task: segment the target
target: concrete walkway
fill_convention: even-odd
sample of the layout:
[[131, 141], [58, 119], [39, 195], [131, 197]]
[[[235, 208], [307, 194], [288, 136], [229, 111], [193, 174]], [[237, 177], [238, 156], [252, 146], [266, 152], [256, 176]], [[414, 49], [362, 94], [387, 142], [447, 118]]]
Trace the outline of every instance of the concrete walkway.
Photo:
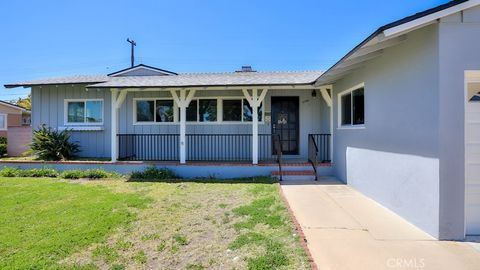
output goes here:
[[306, 236], [308, 246], [318, 268], [324, 270], [332, 269], [336, 270], [349, 269], [445, 269], [451, 270], [470, 269], [480, 269], [480, 250], [475, 249], [472, 245], [462, 242], [438, 241], [392, 212], [350, 187], [330, 178], [321, 178], [319, 182], [307, 182], [293, 181], [283, 182], [281, 186], [282, 190]]

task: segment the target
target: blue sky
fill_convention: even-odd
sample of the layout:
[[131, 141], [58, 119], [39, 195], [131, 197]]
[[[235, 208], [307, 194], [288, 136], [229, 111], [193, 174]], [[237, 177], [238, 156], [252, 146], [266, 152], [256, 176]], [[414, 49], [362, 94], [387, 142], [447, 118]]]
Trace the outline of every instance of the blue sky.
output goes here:
[[262, 71], [277, 70], [325, 70], [380, 26], [395, 20], [446, 2], [448, 0], [366, 0], [360, 1], [332, 0], [300, 1], [266, 0], [233, 0], [147, 1], [141, 0], [117, 1], [86, 0], [78, 1], [0, 1], [0, 38], [0, 100], [11, 100], [29, 93], [29, 88], [4, 89], [2, 84], [32, 79], [75, 74], [105, 74], [128, 67], [130, 63], [130, 48], [125, 38], [133, 38], [138, 44], [136, 49], [137, 63], [142, 63], [177, 72], [198, 72], [233, 71], [244, 65], [252, 65], [254, 69]]

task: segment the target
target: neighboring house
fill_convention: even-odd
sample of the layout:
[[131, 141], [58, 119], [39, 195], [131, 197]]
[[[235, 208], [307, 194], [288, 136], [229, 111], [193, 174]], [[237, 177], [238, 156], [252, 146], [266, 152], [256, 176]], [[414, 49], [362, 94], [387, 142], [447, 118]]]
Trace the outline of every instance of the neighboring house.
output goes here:
[[4, 101], [0, 101], [0, 137], [7, 137], [7, 152], [9, 156], [18, 156], [28, 150], [28, 145], [31, 141], [31, 133], [32, 133], [30, 125], [31, 119], [31, 112], [24, 108]]
[[[319, 72], [253, 72], [247, 69], [242, 72], [177, 74], [172, 72], [141, 65], [104, 76], [75, 76], [10, 84], [5, 87], [32, 87], [33, 125], [46, 124], [53, 127], [74, 129], [74, 139], [79, 140], [85, 156], [107, 157], [138, 160], [172, 160], [187, 164], [191, 161], [249, 161], [254, 164], [275, 160], [277, 146], [282, 145], [284, 163], [304, 162], [310, 159], [331, 162], [331, 173], [376, 200], [435, 237], [443, 239], [462, 239], [467, 234], [480, 234], [480, 52], [480, 0], [450, 2], [381, 27], [323, 74]], [[258, 166], [246, 166], [241, 169], [255, 171]]]

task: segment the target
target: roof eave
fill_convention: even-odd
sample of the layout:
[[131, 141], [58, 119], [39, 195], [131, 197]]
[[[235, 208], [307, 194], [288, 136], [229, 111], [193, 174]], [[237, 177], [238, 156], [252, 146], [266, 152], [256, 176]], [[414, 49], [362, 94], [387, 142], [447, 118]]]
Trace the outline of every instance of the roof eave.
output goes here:
[[[475, 6], [480, 4], [480, 0], [456, 0], [438, 6], [393, 22], [385, 25], [379, 28], [364, 40], [347, 53], [347, 54], [338, 61], [325, 72], [316, 80], [315, 85], [323, 85], [332, 83], [332, 80], [322, 80], [329, 76], [330, 73], [355, 53], [375, 38], [381, 35], [385, 38], [392, 38], [413, 30], [423, 27], [438, 19], [434, 14], [456, 7], [456, 9], [450, 11], [454, 13], [467, 8]], [[428, 21], [426, 20], [419, 25], [418, 24], [418, 20], [428, 17]], [[399, 28], [407, 24], [410, 27]], [[444, 13], [442, 16], [446, 16]]]
[[226, 88], [249, 87], [275, 87], [290, 86], [297, 87], [306, 86], [310, 86], [314, 87], [316, 80], [308, 83], [299, 83], [265, 84], [236, 84], [214, 85], [186, 85], [154, 86], [137, 86], [139, 85], [133, 86], [103, 86], [89, 85], [85, 88], [98, 88], [104, 89], [108, 88], [123, 89], [129, 89], [133, 88], [144, 89], [161, 88], [159, 89], [178, 88], [206, 88], [217, 87], [215, 88], [222, 87]]

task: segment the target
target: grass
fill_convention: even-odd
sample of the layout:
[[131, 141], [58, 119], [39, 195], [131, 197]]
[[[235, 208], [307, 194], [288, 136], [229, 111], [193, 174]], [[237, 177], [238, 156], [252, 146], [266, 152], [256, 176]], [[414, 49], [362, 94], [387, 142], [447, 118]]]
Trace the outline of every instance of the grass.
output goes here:
[[[94, 243], [100, 242], [115, 229], [125, 226], [136, 218], [131, 208], [146, 207], [147, 201], [144, 197], [134, 193], [115, 193], [102, 186], [88, 186], [66, 183], [50, 179], [12, 178], [0, 178], [0, 269], [10, 268], [19, 269], [33, 269], [54, 268], [60, 260]], [[108, 249], [99, 249], [96, 254], [104, 256]]]
[[0, 178], [0, 227], [5, 229], [0, 232], [0, 268], [59, 269], [133, 269], [142, 268], [167, 269], [309, 269], [308, 260], [298, 241], [295, 230], [279, 194], [277, 185], [269, 178], [226, 180], [205, 179], [196, 181], [166, 180], [162, 182], [134, 182], [121, 180], [73, 181], [50, 179]]

